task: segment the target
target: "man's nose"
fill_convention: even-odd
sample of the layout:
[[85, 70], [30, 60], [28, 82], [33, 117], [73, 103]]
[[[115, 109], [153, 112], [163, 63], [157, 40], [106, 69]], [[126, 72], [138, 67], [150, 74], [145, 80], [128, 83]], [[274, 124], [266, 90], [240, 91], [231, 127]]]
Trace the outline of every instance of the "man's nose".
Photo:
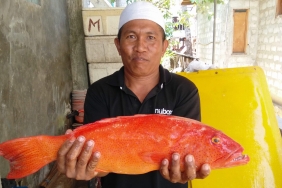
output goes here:
[[139, 52], [143, 52], [146, 51], [147, 45], [145, 40], [141, 38], [138, 38], [137, 42], [136, 40], [135, 50]]

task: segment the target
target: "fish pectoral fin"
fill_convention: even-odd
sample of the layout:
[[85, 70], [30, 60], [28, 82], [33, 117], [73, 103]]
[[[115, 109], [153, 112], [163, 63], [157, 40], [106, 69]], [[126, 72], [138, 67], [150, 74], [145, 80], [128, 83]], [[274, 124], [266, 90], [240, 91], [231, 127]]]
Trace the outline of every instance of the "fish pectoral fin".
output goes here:
[[98, 172], [108, 172], [108, 171], [96, 168], [95, 171]]
[[143, 152], [139, 154], [141, 159], [145, 162], [148, 163], [160, 163], [162, 159], [163, 160], [165, 157], [166, 156], [162, 153], [150, 152]]

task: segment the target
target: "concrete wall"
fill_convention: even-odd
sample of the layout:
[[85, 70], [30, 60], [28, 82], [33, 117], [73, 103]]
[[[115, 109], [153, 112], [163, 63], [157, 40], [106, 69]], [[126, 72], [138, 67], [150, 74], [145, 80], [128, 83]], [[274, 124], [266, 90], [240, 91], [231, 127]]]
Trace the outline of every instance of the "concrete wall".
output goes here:
[[82, 15], [82, 11], [83, 2], [80, 0], [66, 0], [68, 5], [69, 26], [70, 36], [69, 38], [70, 42], [70, 57], [72, 74], [73, 88], [75, 90], [83, 90], [88, 88], [89, 84], [88, 69], [87, 65], [85, 48], [84, 35], [83, 28]]
[[200, 58], [200, 60], [205, 62], [211, 64], [212, 60], [212, 54], [213, 36], [213, 32], [212, 34], [213, 29], [213, 25], [212, 21], [210, 21], [206, 15], [202, 14], [197, 14], [197, 39], [196, 56]]
[[[257, 51], [257, 46], [258, 30], [259, 4], [258, 0], [252, 0], [248, 1], [242, 0], [230, 0], [227, 4], [223, 5], [217, 5], [216, 26], [215, 49], [215, 58], [214, 65], [220, 68], [233, 67], [250, 66], [255, 64], [256, 55]], [[211, 64], [212, 62], [213, 33], [213, 20], [208, 20], [207, 15], [199, 14], [198, 17], [198, 37], [197, 42], [198, 46], [197, 51], [198, 51], [198, 55], [202, 61]], [[233, 42], [233, 9], [249, 9], [248, 18], [249, 21], [247, 31], [247, 40], [246, 53], [242, 54], [232, 54]], [[213, 4], [211, 4], [209, 9], [213, 10]]]
[[257, 57], [256, 61], [259, 66], [263, 68], [267, 77], [268, 82], [271, 92], [282, 99], [282, 34], [281, 36], [282, 30], [282, 15], [275, 17], [276, 5], [276, 0], [260, 0], [260, 4], [259, 27], [259, 33], [258, 46]]
[[[66, 1], [59, 0], [41, 0], [41, 5], [34, 4], [25, 0], [0, 0], [0, 81], [0, 142], [14, 138], [41, 134], [56, 135], [64, 132], [65, 127], [68, 123], [65, 117], [70, 108], [70, 95], [72, 88], [72, 81], [70, 60], [69, 37], [68, 11]], [[29, 187], [36, 187], [49, 171], [48, 167], [24, 180]], [[0, 173], [2, 179], [8, 173], [8, 164], [1, 156], [0, 161], [1, 168]]]

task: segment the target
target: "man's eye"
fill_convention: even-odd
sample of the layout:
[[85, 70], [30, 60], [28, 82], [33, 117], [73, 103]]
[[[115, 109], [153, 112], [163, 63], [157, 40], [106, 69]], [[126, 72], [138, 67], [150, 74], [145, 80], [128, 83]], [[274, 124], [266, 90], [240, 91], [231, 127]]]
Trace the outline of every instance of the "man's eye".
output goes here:
[[128, 35], [127, 38], [132, 39], [136, 38], [135, 37], [134, 35]]
[[153, 36], [148, 36], [148, 39], [152, 40], [156, 38]]

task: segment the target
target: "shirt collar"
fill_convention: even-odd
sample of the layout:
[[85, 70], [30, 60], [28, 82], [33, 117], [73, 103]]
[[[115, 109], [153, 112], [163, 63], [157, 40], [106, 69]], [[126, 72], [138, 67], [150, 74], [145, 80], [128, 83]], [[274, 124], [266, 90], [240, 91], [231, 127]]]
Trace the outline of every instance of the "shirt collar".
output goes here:
[[[107, 83], [110, 85], [116, 86], [121, 88], [121, 89], [123, 88], [125, 84], [124, 79], [124, 66], [122, 66], [119, 71], [115, 72], [110, 78]], [[171, 79], [171, 74], [166, 68], [165, 70], [161, 64], [159, 67], [160, 77], [158, 85], [158, 86], [161, 90]]]

